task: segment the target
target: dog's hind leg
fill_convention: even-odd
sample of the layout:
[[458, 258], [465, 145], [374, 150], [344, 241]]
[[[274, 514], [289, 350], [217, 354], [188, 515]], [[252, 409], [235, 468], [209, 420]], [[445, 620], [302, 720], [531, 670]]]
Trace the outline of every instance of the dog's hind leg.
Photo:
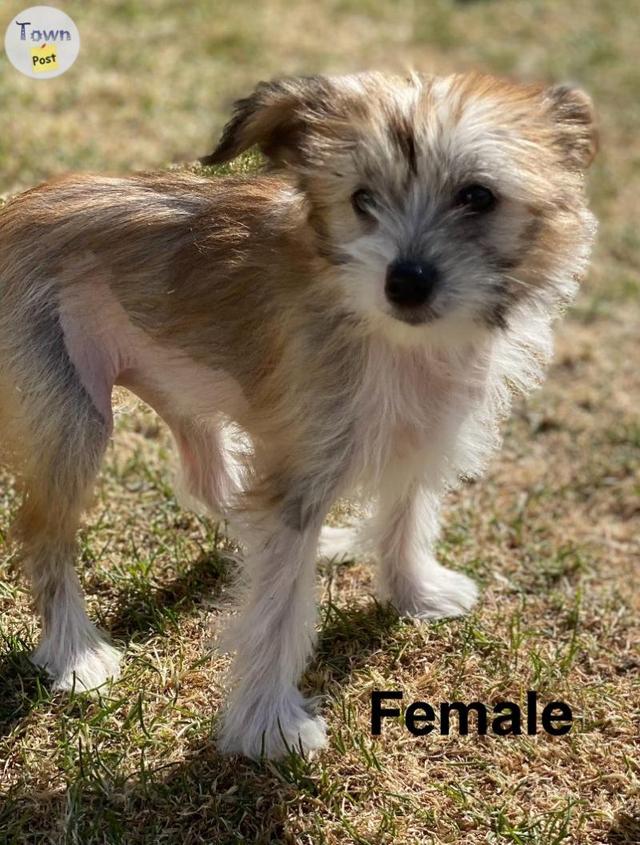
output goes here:
[[233, 451], [233, 446], [228, 435], [218, 422], [192, 418], [175, 420], [165, 416], [174, 436], [180, 457], [180, 468], [177, 479], [176, 492], [181, 504], [195, 511], [203, 510], [214, 519], [223, 520], [228, 518], [227, 514], [242, 486], [243, 462]]
[[76, 535], [81, 514], [89, 502], [93, 486], [112, 428], [109, 384], [97, 382], [87, 388], [70, 357], [55, 305], [40, 308], [16, 341], [11, 363], [13, 381], [17, 389], [22, 439], [20, 474], [24, 499], [15, 524], [15, 534], [22, 547], [25, 569], [31, 581], [34, 599], [42, 621], [41, 641], [32, 659], [53, 677], [56, 688], [90, 689], [100, 685], [118, 672], [118, 652], [107, 643], [87, 617], [83, 595], [74, 567], [77, 550]]

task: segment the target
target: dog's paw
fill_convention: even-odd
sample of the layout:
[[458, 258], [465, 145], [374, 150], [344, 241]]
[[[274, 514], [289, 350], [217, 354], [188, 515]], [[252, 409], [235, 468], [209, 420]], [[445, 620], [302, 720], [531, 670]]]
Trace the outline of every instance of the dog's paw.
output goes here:
[[66, 653], [59, 643], [55, 643], [45, 638], [31, 657], [33, 663], [46, 671], [53, 680], [52, 689], [81, 692], [94, 690], [112, 679], [119, 677], [121, 654], [118, 650], [96, 635], [90, 641], [70, 653]]
[[478, 589], [475, 583], [465, 575], [435, 564], [426, 569], [419, 577], [397, 579], [391, 588], [391, 602], [402, 616], [420, 620], [434, 620], [461, 616], [468, 612], [476, 602], [478, 597]]
[[247, 702], [238, 704], [238, 699], [226, 712], [218, 740], [218, 749], [224, 754], [241, 754], [253, 759], [267, 758], [279, 759], [293, 752], [301, 753], [307, 756], [325, 746], [327, 741], [326, 724], [322, 717], [311, 715], [306, 708], [310, 706], [297, 691], [276, 706], [269, 702], [257, 702], [250, 707]]

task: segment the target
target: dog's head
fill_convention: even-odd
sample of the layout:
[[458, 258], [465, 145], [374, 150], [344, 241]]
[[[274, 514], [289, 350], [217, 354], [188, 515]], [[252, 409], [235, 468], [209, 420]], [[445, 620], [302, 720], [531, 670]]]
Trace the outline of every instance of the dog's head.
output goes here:
[[206, 163], [223, 163], [256, 144], [274, 168], [289, 170], [307, 197], [309, 222], [315, 231], [319, 250], [336, 268], [344, 305], [352, 312], [401, 336], [415, 337], [434, 332], [447, 335], [504, 327], [511, 311], [532, 298], [563, 298], [584, 270], [594, 229], [593, 219], [584, 206], [583, 174], [596, 152], [596, 139], [591, 102], [585, 93], [574, 88], [519, 85], [476, 73], [439, 78], [414, 75], [408, 78], [369, 73], [342, 77], [312, 77], [260, 84], [251, 96], [238, 102], [219, 144]]

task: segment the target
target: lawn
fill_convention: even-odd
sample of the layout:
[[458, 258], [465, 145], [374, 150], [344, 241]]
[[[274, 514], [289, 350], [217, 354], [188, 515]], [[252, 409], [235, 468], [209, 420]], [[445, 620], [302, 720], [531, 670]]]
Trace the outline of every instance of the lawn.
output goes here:
[[[374, 601], [372, 567], [366, 559], [320, 565], [321, 632], [318, 653], [305, 678], [305, 687], [320, 691], [331, 744], [317, 759], [260, 764], [217, 756], [213, 739], [227, 658], [215, 648], [234, 575], [233, 549], [214, 524], [178, 507], [171, 490], [172, 454], [168, 433], [149, 410], [126, 398], [82, 540], [81, 574], [92, 615], [126, 650], [123, 677], [95, 698], [54, 696], [26, 658], [39, 636], [26, 588], [4, 539], [17, 501], [10, 477], [0, 477], [0, 843], [136, 844], [141, 843], [327, 843], [590, 845], [640, 843], [639, 711], [640, 429], [640, 235], [637, 193], [640, 186], [640, 25], [637, 7], [622, 0], [415, 0], [318, 0], [307, 2], [72, 0], [55, 4], [73, 16], [82, 37], [81, 57], [70, 72], [50, 82], [23, 78], [0, 56], [0, 193], [8, 195], [70, 169], [115, 172], [163, 167], [208, 153], [234, 98], [273, 75], [379, 67], [446, 71], [475, 67], [528, 79], [579, 82], [594, 96], [600, 118], [602, 151], [589, 177], [590, 191], [601, 226], [592, 272], [558, 334], [556, 359], [544, 388], [517, 406], [487, 477], [450, 495], [440, 551], [441, 561], [478, 579], [484, 596], [468, 618], [416, 627]], [[567, 737], [412, 736], [397, 722], [385, 722], [381, 738], [370, 737], [370, 694], [373, 689], [402, 689], [406, 701], [523, 701], [527, 690], [571, 703], [576, 723]], [[2, 20], [7, 22], [28, 3], [4, 0]]]

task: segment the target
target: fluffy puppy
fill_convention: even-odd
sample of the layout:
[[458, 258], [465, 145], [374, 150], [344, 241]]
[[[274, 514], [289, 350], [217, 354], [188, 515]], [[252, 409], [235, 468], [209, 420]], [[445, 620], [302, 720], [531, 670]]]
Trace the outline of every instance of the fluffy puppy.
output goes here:
[[[77, 529], [112, 431], [111, 394], [114, 384], [126, 386], [156, 410], [174, 432], [188, 492], [216, 515], [233, 519], [246, 545], [247, 594], [232, 634], [236, 655], [219, 739], [222, 750], [277, 757], [291, 746], [312, 750], [325, 743], [325, 726], [296, 688], [315, 640], [314, 563], [323, 520], [336, 497], [356, 492], [377, 502], [365, 539], [378, 553], [382, 588], [401, 613], [423, 619], [460, 615], [474, 604], [477, 589], [467, 577], [440, 566], [434, 556], [440, 496], [458, 477], [476, 474], [498, 442], [497, 423], [508, 411], [513, 390], [532, 387], [551, 352], [551, 321], [574, 294], [586, 265], [596, 223], [584, 204], [583, 175], [596, 149], [591, 105], [585, 93], [566, 87], [523, 86], [480, 75], [398, 77], [369, 73], [345, 77], [293, 79], [262, 84], [238, 104], [209, 163], [225, 162], [257, 144], [271, 165], [265, 175], [211, 179], [173, 172], [120, 178], [73, 176], [28, 191], [10, 202], [0, 216], [0, 425], [3, 459], [18, 475], [25, 496], [15, 526], [42, 621], [42, 639], [34, 656], [61, 688], [97, 686], [117, 672], [117, 654], [88, 620], [74, 568]], [[343, 546], [358, 538], [345, 533], [328, 538]]]

